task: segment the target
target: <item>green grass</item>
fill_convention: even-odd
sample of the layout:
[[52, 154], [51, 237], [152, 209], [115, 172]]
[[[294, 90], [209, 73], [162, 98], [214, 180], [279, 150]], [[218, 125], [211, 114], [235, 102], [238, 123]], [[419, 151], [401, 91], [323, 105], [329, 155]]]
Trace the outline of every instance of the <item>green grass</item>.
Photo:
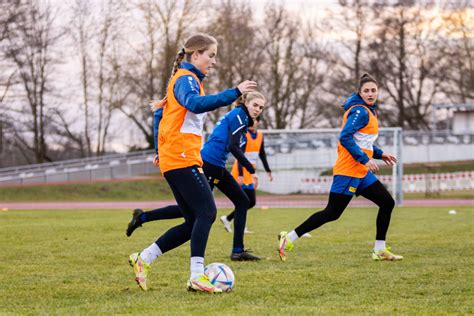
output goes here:
[[457, 215], [447, 215], [450, 207], [432, 208], [398, 208], [393, 214], [389, 237], [394, 252], [406, 256], [402, 262], [373, 262], [370, 258], [370, 247], [374, 234], [375, 209], [350, 208], [338, 222], [328, 224], [313, 232], [313, 238], [299, 240], [285, 264], [276, 257], [276, 234], [283, 229], [292, 229], [314, 211], [285, 209], [253, 210], [249, 213], [249, 228], [256, 232], [252, 235], [246, 235], [246, 245], [266, 259], [257, 263], [236, 263], [229, 260], [232, 236], [224, 231], [217, 221], [213, 227], [208, 245], [206, 262], [224, 262], [232, 268], [236, 275], [236, 286], [233, 293], [213, 296], [197, 293], [188, 293], [185, 289], [189, 266], [189, 244], [185, 245], [161, 257], [153, 264], [150, 276], [151, 291], [141, 293], [133, 280], [132, 270], [126, 263], [129, 253], [143, 249], [168, 228], [180, 221], [174, 220], [144, 224], [131, 238], [125, 238], [124, 231], [130, 216], [130, 210], [52, 211], [0, 211], [0, 314], [92, 314], [154, 314], [158, 315], [209, 314], [271, 315], [358, 314], [474, 314], [474, 276], [473, 209], [459, 206]]
[[[405, 175], [414, 174], [437, 173], [449, 173], [467, 171], [474, 171], [474, 160], [469, 160], [467, 161], [446, 162], [434, 163], [425, 163], [403, 164], [403, 172]], [[377, 175], [392, 175], [392, 167], [381, 165]], [[321, 176], [325, 176], [332, 175], [332, 168], [326, 170], [321, 173]]]
[[[108, 182], [65, 184], [33, 185], [3, 187], [0, 186], [0, 202], [45, 202], [68, 201], [149, 201], [174, 199], [171, 189], [162, 176], [156, 176], [149, 179], [123, 180]], [[215, 197], [224, 196], [219, 190], [215, 190]], [[258, 191], [260, 195], [270, 195], [267, 193]]]
[[[45, 202], [68, 201], [151, 201], [174, 199], [170, 188], [162, 177], [158, 177], [147, 180], [120, 181], [76, 184], [46, 185], [39, 185], [7, 187], [0, 187], [0, 202]], [[461, 190], [459, 191], [454, 191], [434, 193], [427, 195], [424, 193], [405, 193], [403, 198], [408, 199], [441, 198], [448, 198], [473, 199], [474, 195], [474, 190]], [[321, 195], [313, 195], [311, 198], [323, 200], [327, 200], [327, 194]], [[266, 192], [258, 191], [258, 196], [269, 195], [274, 195]], [[220, 197], [224, 196], [219, 190], [215, 190], [215, 196]]]
[[153, 200], [174, 199], [169, 187], [165, 180], [160, 176], [145, 180], [134, 180], [92, 183], [70, 184], [44, 185], [15, 186], [11, 187], [0, 187], [0, 201], [7, 202], [12, 202], [16, 201], [27, 202], [33, 201], [37, 202], [54, 201], [146, 201]]
[[461, 190], [457, 191], [448, 191], [428, 193], [404, 193], [404, 199], [460, 199], [470, 199], [470, 200], [474, 199], [474, 190]]

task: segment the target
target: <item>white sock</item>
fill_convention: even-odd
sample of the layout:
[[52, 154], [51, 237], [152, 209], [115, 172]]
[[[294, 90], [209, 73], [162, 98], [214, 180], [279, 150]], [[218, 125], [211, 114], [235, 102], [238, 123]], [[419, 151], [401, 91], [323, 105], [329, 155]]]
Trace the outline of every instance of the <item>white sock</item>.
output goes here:
[[289, 235], [287, 235], [289, 239], [293, 242], [295, 242], [298, 238], [299, 240], [299, 237], [295, 231], [296, 230], [292, 230], [292, 231], [287, 234]]
[[374, 251], [376, 252], [386, 249], [386, 244], [385, 240], [376, 240], [374, 246]]
[[149, 247], [145, 248], [140, 254], [140, 256], [144, 262], [150, 265], [158, 256], [162, 255], [162, 251], [161, 250], [156, 243], [152, 243]]
[[201, 274], [204, 274], [204, 258], [202, 257], [191, 257], [190, 260], [191, 280], [197, 277]]

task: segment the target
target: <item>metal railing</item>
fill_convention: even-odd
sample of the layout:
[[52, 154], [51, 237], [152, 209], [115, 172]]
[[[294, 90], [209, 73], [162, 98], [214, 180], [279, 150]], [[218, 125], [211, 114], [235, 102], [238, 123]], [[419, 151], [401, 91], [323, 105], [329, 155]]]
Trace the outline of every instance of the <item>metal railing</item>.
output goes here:
[[[103, 156], [68, 160], [49, 163], [12, 167], [0, 169], [0, 184], [22, 184], [91, 181], [102, 179], [116, 179], [158, 173], [159, 169], [153, 166], [152, 161], [154, 154], [153, 149], [122, 154], [115, 154]], [[267, 154], [274, 162], [275, 168], [282, 167], [294, 168], [291, 161], [287, 159], [290, 155], [296, 155], [300, 159], [294, 160], [300, 165], [312, 168], [313, 164], [329, 166], [333, 162], [340, 129], [312, 129], [308, 130], [280, 131], [274, 130], [264, 131]], [[472, 159], [470, 153], [474, 151], [474, 133], [455, 134], [448, 131], [403, 131], [401, 139], [396, 141], [403, 143], [405, 161], [414, 162], [413, 158], [422, 159], [426, 162], [450, 160], [463, 160], [457, 157], [466, 157], [464, 160]], [[393, 135], [394, 128], [381, 128], [378, 143], [383, 148], [388, 146], [393, 148], [395, 139]], [[307, 160], [303, 159], [302, 151], [313, 152]], [[453, 152], [457, 153], [456, 157], [451, 158]], [[422, 156], [429, 152], [428, 157]]]
[[0, 184], [26, 184], [43, 183], [66, 182], [92, 181], [100, 179], [113, 179], [131, 177], [156, 173], [160, 171], [152, 163], [154, 152], [152, 149], [145, 151], [135, 152], [124, 154], [116, 154], [98, 157], [68, 160], [50, 163], [37, 164], [17, 167], [0, 169]]

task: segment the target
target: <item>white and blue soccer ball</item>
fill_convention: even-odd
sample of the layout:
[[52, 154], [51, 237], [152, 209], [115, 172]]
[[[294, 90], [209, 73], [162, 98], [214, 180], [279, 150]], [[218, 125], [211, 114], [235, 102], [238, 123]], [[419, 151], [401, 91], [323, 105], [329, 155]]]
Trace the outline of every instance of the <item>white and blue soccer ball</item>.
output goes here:
[[208, 277], [210, 281], [215, 287], [220, 289], [224, 292], [230, 292], [233, 288], [235, 284], [235, 278], [234, 274], [230, 268], [226, 265], [222, 263], [211, 263], [205, 267], [204, 272]]

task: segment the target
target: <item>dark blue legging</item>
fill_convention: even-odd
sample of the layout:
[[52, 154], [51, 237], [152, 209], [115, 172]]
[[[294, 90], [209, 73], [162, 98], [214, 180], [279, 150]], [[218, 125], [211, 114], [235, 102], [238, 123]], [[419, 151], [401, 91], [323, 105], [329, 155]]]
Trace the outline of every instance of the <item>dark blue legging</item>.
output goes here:
[[[379, 208], [379, 209], [376, 221], [376, 240], [385, 240], [387, 232], [389, 227], [392, 211], [395, 205], [395, 202], [387, 190], [380, 181], [377, 181], [362, 191], [360, 195], [375, 203]], [[296, 235], [301, 236], [323, 225], [328, 222], [337, 220], [342, 214], [353, 197], [349, 195], [340, 194], [331, 192], [329, 195], [329, 200], [325, 209], [321, 211], [317, 212], [312, 215], [304, 222], [295, 229]]]
[[235, 207], [234, 224], [233, 252], [238, 253], [244, 251], [244, 235], [247, 213], [250, 203], [249, 199], [243, 190], [230, 173], [226, 169], [209, 163], [204, 160], [203, 168], [204, 172], [211, 187], [211, 189], [215, 186], [231, 200]]
[[142, 223], [154, 221], [159, 220], [171, 219], [182, 218], [183, 216], [181, 211], [178, 205], [171, 205], [145, 212], [141, 215], [140, 222]]
[[[233, 252], [241, 252], [244, 248], [244, 244], [243, 240], [246, 221], [247, 211], [250, 206], [249, 196], [245, 193], [232, 176], [226, 169], [204, 162], [203, 170], [211, 189], [215, 186], [221, 190], [233, 203], [236, 209], [231, 213], [235, 216], [234, 229]], [[183, 213], [180, 209], [181, 204], [178, 201], [178, 205], [172, 205], [146, 212], [142, 215], [141, 220], [142, 223], [156, 220], [173, 219], [183, 217]], [[170, 184], [177, 201], [176, 193], [174, 193], [173, 186]], [[157, 240], [158, 245], [163, 252], [165, 252], [158, 242]], [[196, 191], [194, 194], [198, 194]]]
[[185, 220], [183, 224], [173, 227], [163, 234], [156, 242], [160, 249], [164, 253], [181, 245], [191, 239], [191, 257], [199, 256], [204, 257], [209, 234], [212, 224], [215, 220], [217, 211], [210, 187], [203, 173], [200, 173], [198, 166], [183, 168], [164, 172], [164, 176], [170, 186], [179, 207], [181, 213]]
[[[256, 204], [256, 193], [255, 189], [243, 189], [249, 200], [249, 205], [248, 209], [249, 209], [253, 208]], [[234, 218], [235, 214], [235, 210], [231, 212], [231, 213], [227, 215], [227, 219], [228, 221], [232, 221]]]

